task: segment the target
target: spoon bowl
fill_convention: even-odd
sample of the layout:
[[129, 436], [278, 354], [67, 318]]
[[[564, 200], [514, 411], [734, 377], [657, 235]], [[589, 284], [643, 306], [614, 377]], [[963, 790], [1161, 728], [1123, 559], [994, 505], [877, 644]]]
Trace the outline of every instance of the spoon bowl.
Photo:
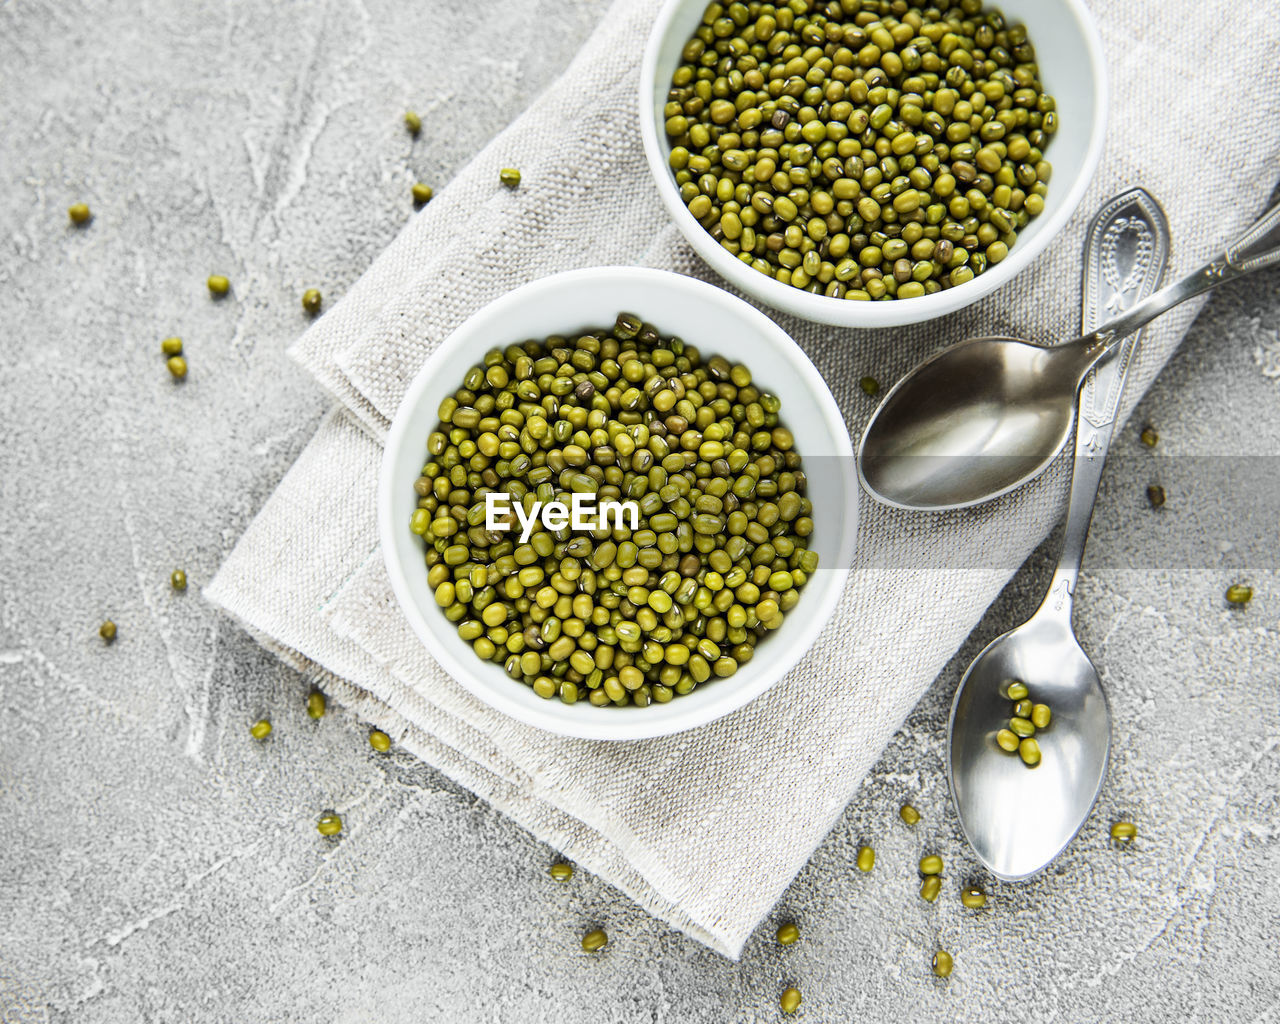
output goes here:
[[969, 338], [929, 359], [891, 389], [871, 419], [860, 443], [857, 462], [862, 485], [881, 502], [903, 508], [938, 511], [967, 507], [1004, 494], [1039, 475], [1070, 437], [1074, 420], [1074, 403], [1062, 401], [1062, 377], [1081, 361], [1075, 348], [1045, 348], [1017, 338]]
[[[1110, 747], [1110, 710], [1095, 667], [1076, 640], [1067, 617], [1041, 615], [993, 640], [972, 662], [956, 693], [948, 725], [949, 773], [953, 798], [965, 835], [983, 864], [999, 879], [1012, 882], [1032, 876], [1053, 860], [1078, 832], [1098, 796], [1106, 772]], [[1043, 755], [1038, 766], [1030, 769], [1016, 753], [1008, 753], [997, 746], [994, 734], [1008, 723], [1011, 704], [1004, 691], [1008, 679], [1019, 679], [1027, 685], [1034, 701], [1050, 705], [1053, 716], [1048, 728], [1035, 733]]]

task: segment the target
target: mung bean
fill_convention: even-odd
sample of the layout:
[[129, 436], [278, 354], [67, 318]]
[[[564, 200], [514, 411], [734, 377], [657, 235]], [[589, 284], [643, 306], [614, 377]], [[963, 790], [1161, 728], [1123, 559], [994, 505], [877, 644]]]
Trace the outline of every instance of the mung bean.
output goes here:
[[317, 690], [313, 690], [308, 696], [306, 703], [307, 715], [313, 719], [319, 719], [323, 717], [326, 711], [327, 704], [326, 699], [323, 693]]
[[1122, 844], [1127, 844], [1133, 840], [1136, 835], [1136, 825], [1131, 822], [1122, 820], [1113, 823], [1110, 829], [1110, 836], [1113, 841]]
[[1225, 592], [1225, 598], [1228, 603], [1239, 606], [1247, 604], [1253, 598], [1253, 590], [1250, 586], [1243, 584], [1238, 583], [1230, 585]]

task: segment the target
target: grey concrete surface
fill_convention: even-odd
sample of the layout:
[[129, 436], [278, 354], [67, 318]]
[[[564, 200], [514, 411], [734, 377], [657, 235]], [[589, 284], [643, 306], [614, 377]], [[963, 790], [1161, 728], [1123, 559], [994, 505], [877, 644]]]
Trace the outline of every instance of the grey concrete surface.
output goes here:
[[[314, 723], [303, 712], [306, 684], [201, 601], [199, 591], [311, 434], [327, 400], [283, 353], [304, 324], [297, 296], [313, 284], [335, 301], [411, 214], [407, 186], [417, 178], [440, 185], [556, 75], [605, 8], [603, 0], [404, 4], [377, 0], [90, 3], [50, 0], [0, 5], [0, 884], [0, 1021], [769, 1021], [785, 983], [802, 988], [801, 1020], [1280, 1021], [1274, 939], [1280, 914], [1280, 573], [1249, 522], [1255, 484], [1280, 467], [1280, 277], [1273, 273], [1217, 296], [1136, 416], [1162, 433], [1152, 453], [1126, 428], [1104, 485], [1080, 594], [1079, 631], [1103, 669], [1115, 711], [1115, 761], [1097, 812], [1055, 869], [1026, 886], [991, 885], [992, 903], [977, 914], [959, 907], [955, 889], [979, 873], [960, 841], [941, 775], [945, 713], [958, 675], [981, 644], [1032, 610], [1048, 577], [1051, 543], [1028, 563], [905, 725], [841, 821], [735, 964], [670, 931], [591, 876], [557, 886], [545, 873], [555, 854], [477, 800], [401, 754], [374, 756], [357, 721], [339, 710]], [[932, 906], [917, 898], [913, 861], [927, 848], [947, 857], [945, 896]], [[185, 337], [191, 377], [175, 387], [157, 345], [170, 333]], [[349, 831], [335, 844], [317, 837], [313, 818], [326, 805], [346, 806]], [[1119, 815], [1140, 824], [1132, 849], [1112, 850], [1105, 829]], [[577, 952], [578, 935], [602, 923], [614, 940], [597, 958]], [[1220, 595], [1238, 577], [1257, 590], [1247, 610], [1226, 609]], [[927, 973], [938, 943], [955, 952], [956, 973], [944, 984]], [[880, 854], [870, 877], [851, 870], [853, 851], [869, 840]], [[800, 922], [802, 942], [779, 950], [771, 931], [784, 918]], [[277, 728], [268, 745], [248, 741], [246, 724], [268, 712]], [[212, 303], [203, 282], [211, 271], [229, 274], [234, 295]], [[88, 229], [70, 228], [64, 209], [83, 198], [96, 213]], [[423, 114], [423, 137], [413, 143], [397, 123], [407, 106]], [[1168, 507], [1151, 513], [1143, 491], [1154, 480], [1169, 485]], [[914, 831], [895, 818], [904, 797], [925, 814]], [[192, 582], [185, 595], [169, 591], [168, 573], [181, 565]], [[104, 616], [120, 624], [112, 647], [95, 636]]]

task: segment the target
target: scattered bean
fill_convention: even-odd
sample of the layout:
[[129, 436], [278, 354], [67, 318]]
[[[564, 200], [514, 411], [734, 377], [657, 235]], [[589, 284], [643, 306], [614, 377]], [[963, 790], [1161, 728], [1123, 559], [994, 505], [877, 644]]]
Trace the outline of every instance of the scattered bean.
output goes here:
[[309, 716], [313, 719], [320, 719], [326, 714], [327, 702], [324, 694], [318, 690], [314, 690], [309, 693], [306, 704], [306, 709]]

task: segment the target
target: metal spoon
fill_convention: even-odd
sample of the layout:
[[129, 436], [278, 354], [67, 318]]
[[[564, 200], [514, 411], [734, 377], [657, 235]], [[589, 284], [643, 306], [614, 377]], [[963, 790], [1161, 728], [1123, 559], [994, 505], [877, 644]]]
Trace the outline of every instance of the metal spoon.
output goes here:
[[[1075, 637], [1071, 622], [1073, 598], [1085, 541], [1127, 371], [1140, 336], [1134, 333], [1112, 356], [1101, 361], [1080, 392], [1072, 481], [1062, 553], [1044, 601], [1029, 621], [991, 642], [970, 665], [954, 698], [948, 729], [949, 775], [952, 795], [963, 830], [977, 855], [996, 876], [1007, 881], [1026, 878], [1050, 863], [1079, 831], [1100, 791], [1110, 752], [1110, 710], [1096, 670]], [[1109, 201], [1093, 220], [1085, 240], [1084, 329], [1094, 328], [1104, 314], [1120, 312], [1156, 289], [1162, 278], [1169, 248], [1169, 232], [1162, 209], [1148, 193], [1136, 188]], [[1043, 760], [1034, 770], [996, 746], [993, 735], [1009, 721], [1011, 703], [1004, 693], [1004, 680], [1022, 679], [1037, 702], [1049, 703], [1054, 716], [1048, 729], [1037, 734]]]
[[971, 338], [950, 347], [918, 366], [888, 392], [866, 428], [857, 453], [857, 469], [864, 488], [879, 502], [906, 509], [940, 511], [970, 506], [1006, 493], [1042, 473], [1071, 434], [1076, 393], [1088, 372], [1132, 333], [1173, 306], [1218, 285], [1280, 261], [1280, 205], [1269, 210], [1219, 257], [1185, 278], [1160, 290], [1081, 338], [1048, 348], [1017, 338]]

